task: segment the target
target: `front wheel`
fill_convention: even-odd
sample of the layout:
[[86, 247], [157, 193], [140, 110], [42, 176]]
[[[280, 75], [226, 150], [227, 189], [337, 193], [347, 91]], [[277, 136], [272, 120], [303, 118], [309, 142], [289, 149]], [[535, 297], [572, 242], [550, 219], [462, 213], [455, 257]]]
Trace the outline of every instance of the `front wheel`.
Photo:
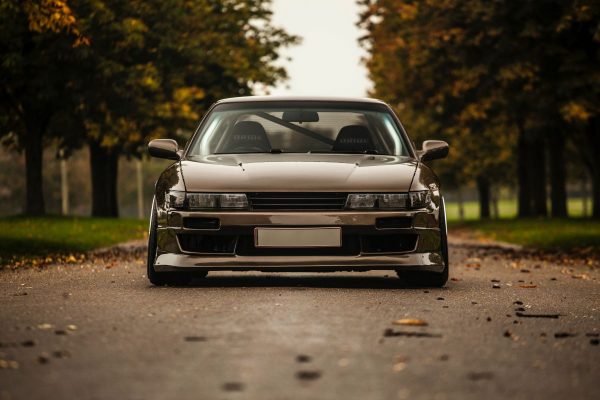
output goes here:
[[429, 287], [441, 287], [446, 284], [449, 276], [449, 256], [448, 243], [447, 226], [445, 204], [443, 197], [442, 196], [441, 201], [439, 217], [440, 223], [440, 249], [444, 265], [444, 268], [442, 272], [419, 271], [396, 271], [399, 277], [410, 286]]
[[[173, 286], [184, 286], [189, 284], [193, 278], [190, 272], [159, 272], [155, 271], [154, 267], [157, 251], [157, 218], [155, 204], [153, 200], [150, 222], [148, 241], [147, 264], [147, 276], [149, 280], [153, 285], [162, 286], [166, 285]], [[205, 272], [203, 276], [207, 276]]]

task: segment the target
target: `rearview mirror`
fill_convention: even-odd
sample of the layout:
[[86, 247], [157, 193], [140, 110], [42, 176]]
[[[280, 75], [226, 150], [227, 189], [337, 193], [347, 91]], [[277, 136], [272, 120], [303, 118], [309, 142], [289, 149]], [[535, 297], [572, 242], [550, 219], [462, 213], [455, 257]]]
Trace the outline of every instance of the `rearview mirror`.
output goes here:
[[282, 116], [282, 120], [286, 122], [296, 122], [300, 123], [307, 122], [319, 122], [319, 115], [316, 111], [300, 110], [289, 110], [283, 112]]
[[422, 149], [419, 153], [420, 153], [420, 161], [429, 161], [444, 158], [448, 155], [449, 151], [449, 145], [445, 141], [435, 140], [428, 140], [423, 142]]
[[180, 158], [178, 143], [174, 140], [170, 139], [156, 139], [149, 142], [148, 147], [148, 151], [151, 156], [154, 157], [173, 160], [179, 160]]

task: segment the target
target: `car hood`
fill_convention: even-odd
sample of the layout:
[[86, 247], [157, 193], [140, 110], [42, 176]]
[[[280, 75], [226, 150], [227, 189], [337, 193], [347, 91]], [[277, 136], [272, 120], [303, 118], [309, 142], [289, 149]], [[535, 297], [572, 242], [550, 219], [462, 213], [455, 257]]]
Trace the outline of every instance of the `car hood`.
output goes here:
[[396, 192], [409, 190], [418, 163], [413, 158], [381, 155], [327, 154], [237, 154], [227, 155], [193, 156], [181, 161], [181, 170], [187, 191], [210, 192], [326, 192]]

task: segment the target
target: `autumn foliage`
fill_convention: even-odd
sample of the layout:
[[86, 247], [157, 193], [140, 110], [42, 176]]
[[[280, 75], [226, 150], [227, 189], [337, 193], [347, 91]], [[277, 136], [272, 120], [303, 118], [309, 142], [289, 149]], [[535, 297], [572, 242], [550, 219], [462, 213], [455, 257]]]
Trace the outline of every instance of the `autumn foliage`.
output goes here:
[[370, 53], [366, 61], [374, 86], [372, 95], [386, 100], [394, 106], [408, 127], [412, 136], [421, 140], [433, 137], [445, 138], [452, 146], [448, 164], [438, 166], [448, 184], [457, 186], [469, 182], [477, 183], [483, 217], [489, 216], [490, 190], [495, 186], [517, 184], [519, 189], [519, 216], [547, 215], [547, 186], [550, 186], [551, 213], [555, 216], [566, 216], [566, 172], [574, 160], [586, 168], [593, 181], [594, 216], [600, 217], [600, 119], [600, 59], [600, 4], [592, 0], [493, 2], [482, 0], [360, 0], [363, 10], [360, 25], [368, 32], [362, 42]]
[[119, 156], [140, 157], [150, 139], [156, 137], [182, 138], [189, 135], [208, 106], [218, 98], [251, 94], [257, 86], [268, 87], [285, 78], [285, 70], [276, 64], [281, 48], [296, 42], [297, 38], [271, 24], [270, 0], [77, 0], [0, 0], [0, 134], [5, 144], [24, 150], [26, 158], [27, 197], [25, 211], [30, 214], [44, 213], [42, 182], [42, 149], [49, 142], [55, 143], [66, 157], [74, 149], [85, 146], [90, 149], [92, 192], [92, 214], [99, 216], [118, 216], [116, 185]]

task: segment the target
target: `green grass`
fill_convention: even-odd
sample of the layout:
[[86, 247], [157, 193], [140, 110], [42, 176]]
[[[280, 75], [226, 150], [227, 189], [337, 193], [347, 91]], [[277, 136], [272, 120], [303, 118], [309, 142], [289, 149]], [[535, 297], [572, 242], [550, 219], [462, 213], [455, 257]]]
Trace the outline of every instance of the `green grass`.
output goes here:
[[547, 250], [563, 250], [568, 251], [580, 248], [592, 247], [595, 254], [600, 251], [600, 221], [581, 218], [573, 218], [571, 219], [505, 219], [482, 221], [450, 221], [448, 226], [452, 229], [469, 229], [476, 236]]
[[132, 219], [88, 218], [76, 217], [17, 217], [0, 218], [0, 266], [15, 259], [24, 259], [38, 257], [57, 256], [80, 253], [134, 239], [139, 239], [145, 236], [147, 228], [147, 221]]
[[[517, 214], [517, 204], [516, 200], [500, 200], [498, 203], [499, 213], [501, 218], [514, 218]], [[580, 198], [568, 199], [568, 212], [570, 217], [581, 217], [583, 213], [583, 202]], [[475, 220], [479, 218], [479, 205], [477, 201], [469, 201], [464, 202], [465, 218], [467, 220]], [[454, 202], [446, 202], [448, 220], [453, 221], [459, 219], [458, 207], [458, 203]], [[591, 213], [591, 202], [588, 200], [588, 213]]]

